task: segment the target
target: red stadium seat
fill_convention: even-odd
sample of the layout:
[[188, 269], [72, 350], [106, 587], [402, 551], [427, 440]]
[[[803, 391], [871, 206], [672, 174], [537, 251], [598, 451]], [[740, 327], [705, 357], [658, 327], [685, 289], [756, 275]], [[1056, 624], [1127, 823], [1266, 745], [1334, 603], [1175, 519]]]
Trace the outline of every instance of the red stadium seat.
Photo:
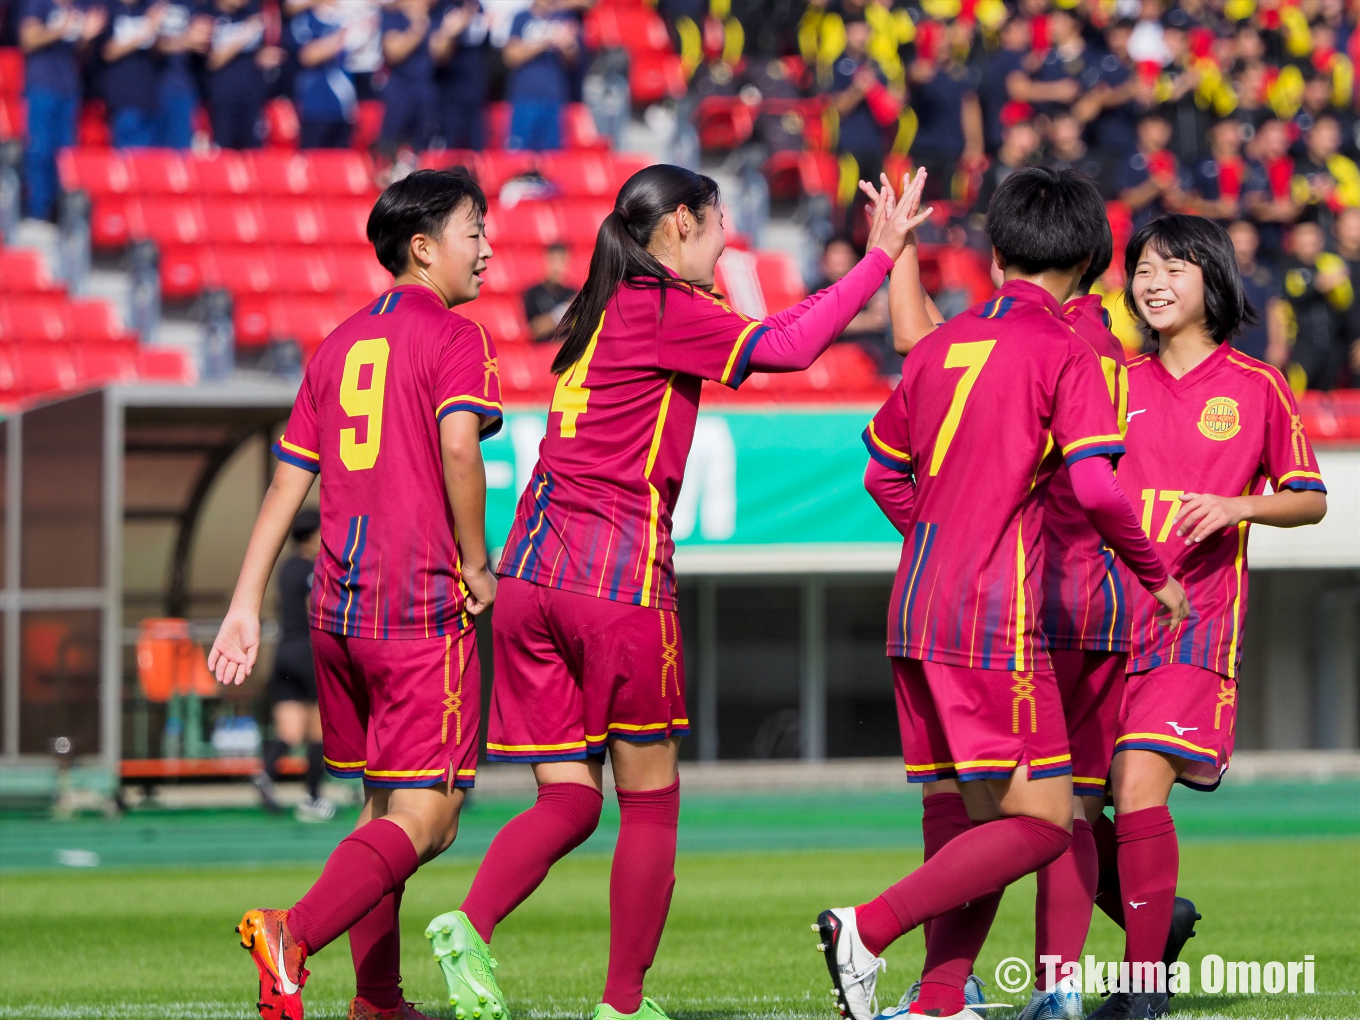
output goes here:
[[68, 338], [69, 326], [66, 311], [67, 306], [65, 294], [33, 295], [0, 297], [0, 341], [21, 344], [59, 342]]
[[262, 243], [273, 238], [279, 227], [279, 220], [272, 207], [267, 214], [261, 202], [244, 198], [217, 197], [208, 198], [202, 203], [201, 210], [204, 230], [203, 241], [209, 244], [249, 244]]
[[234, 295], [251, 294], [267, 294], [279, 291], [282, 276], [272, 248], [264, 245], [224, 246], [204, 250], [204, 255], [211, 255], [202, 261], [202, 285], [206, 287], [223, 287]]
[[512, 178], [538, 168], [539, 158], [538, 153], [521, 151], [496, 151], [481, 152], [477, 172], [477, 179], [487, 196], [494, 199], [498, 196], [503, 185]]
[[339, 245], [367, 245], [367, 222], [373, 203], [367, 199], [353, 199], [333, 198], [318, 204], [321, 218], [321, 242]]
[[[531, 344], [508, 345], [498, 349], [498, 369], [503, 396], [510, 401], [545, 401], [550, 399], [557, 378], [551, 374], [551, 364], [558, 348], [556, 344]], [[499, 343], [501, 337], [492, 335]]]
[[234, 301], [233, 320], [236, 346], [251, 348], [265, 345], [273, 335], [271, 315], [272, 306], [278, 299], [267, 296], [249, 295], [242, 295]]
[[518, 296], [495, 295], [487, 294], [468, 304], [459, 306], [458, 313], [483, 325], [497, 344], [513, 344], [527, 341], [531, 338], [522, 302]]
[[77, 147], [61, 150], [57, 162], [61, 186], [66, 191], [84, 190], [93, 200], [108, 195], [122, 195], [132, 191], [133, 179], [120, 153], [113, 149]]
[[508, 137], [511, 114], [510, 104], [506, 102], [496, 102], [487, 105], [484, 109], [485, 127], [485, 146], [487, 150], [503, 150]]
[[130, 201], [126, 206], [130, 238], [134, 240], [150, 239], [161, 245], [201, 243], [206, 240], [206, 228], [202, 206], [197, 198], [177, 197], [153, 197]]
[[198, 381], [198, 369], [186, 350], [172, 347], [152, 347], [140, 346], [137, 352], [137, 368], [139, 380], [146, 382], [159, 382], [192, 385]]
[[265, 144], [271, 148], [292, 150], [297, 148], [300, 132], [300, 124], [294, 107], [291, 101], [285, 97], [278, 97], [266, 103], [264, 114], [266, 127]]
[[768, 313], [781, 311], [803, 300], [807, 293], [795, 257], [785, 252], [763, 251], [756, 253], [756, 271]]
[[612, 197], [608, 200], [560, 202], [557, 208], [561, 240], [565, 243], [573, 245], [593, 245], [597, 237], [600, 225], [613, 209], [614, 203]]
[[123, 158], [131, 178], [131, 191], [141, 195], [179, 195], [198, 191], [196, 183], [178, 150], [158, 149], [134, 149], [124, 153]]
[[166, 246], [161, 248], [159, 268], [162, 294], [165, 299], [187, 299], [198, 295], [204, 288], [205, 275], [216, 282], [217, 270], [212, 248], [208, 246], [191, 245], [187, 246]]
[[352, 135], [351, 148], [365, 154], [380, 139], [385, 113], [384, 101], [371, 99], [358, 101], [357, 118]]
[[675, 53], [646, 51], [633, 53], [629, 71], [630, 92], [633, 105], [645, 106], [668, 99], [680, 99], [686, 94], [687, 86], [680, 57]]
[[651, 6], [639, 4], [635, 6], [610, 5], [598, 7], [587, 14], [585, 21], [585, 42], [590, 49], [610, 48], [627, 49], [635, 60], [641, 54], [652, 52], [671, 52], [671, 42], [664, 21]]
[[311, 185], [309, 163], [304, 155], [290, 150], [278, 149], [262, 149], [248, 152], [244, 154], [253, 174], [259, 193], [263, 195], [296, 195], [308, 193]]
[[600, 135], [592, 114], [584, 103], [570, 103], [563, 107], [561, 122], [561, 133], [564, 146], [569, 149], [610, 149], [610, 140]]
[[701, 148], [705, 150], [730, 150], [738, 147], [750, 139], [754, 131], [757, 107], [738, 96], [708, 96], [701, 100], [693, 115], [693, 119], [699, 135]]
[[478, 175], [479, 153], [471, 150], [448, 149], [428, 150], [420, 153], [418, 165], [420, 169], [452, 169], [461, 167], [469, 172], [475, 179]]
[[34, 249], [0, 248], [0, 293], [64, 293], [64, 285], [52, 277], [42, 253]]
[[[343, 248], [337, 247], [332, 252], [334, 270], [338, 283], [336, 289], [350, 295], [349, 299], [355, 308], [369, 298], [375, 298], [393, 286], [393, 277], [378, 262], [371, 247], [348, 246]], [[359, 301], [353, 301], [358, 295]]]
[[773, 153], [761, 167], [761, 172], [768, 182], [772, 198], [785, 199], [797, 198], [801, 189], [800, 169], [801, 151], [785, 150]]
[[195, 182], [196, 191], [206, 196], [246, 195], [252, 193], [257, 186], [250, 164], [241, 153], [230, 150], [219, 150], [210, 154], [191, 154], [186, 156], [185, 165]]
[[12, 355], [15, 372], [18, 378], [18, 388], [24, 393], [31, 396], [68, 392], [77, 388], [80, 380], [69, 352], [61, 344], [49, 347], [37, 346], [17, 348]]
[[20, 49], [12, 47], [0, 48], [0, 96], [9, 97], [16, 97], [22, 95], [24, 90], [24, 58]]
[[364, 153], [339, 149], [308, 150], [302, 155], [306, 161], [309, 177], [307, 192], [319, 196], [367, 196], [375, 193], [374, 167], [370, 158]]
[[339, 289], [339, 278], [335, 260], [330, 250], [308, 246], [294, 245], [290, 246], [275, 246], [274, 252], [279, 275], [274, 289], [281, 293], [298, 294], [326, 294]]
[[90, 225], [91, 229], [91, 241], [94, 248], [103, 250], [120, 249], [127, 245], [131, 236], [128, 206], [139, 200], [121, 195], [107, 195], [95, 200], [92, 204]]
[[562, 237], [562, 227], [557, 215], [556, 203], [528, 199], [512, 206], [498, 206], [488, 210], [486, 225], [487, 236], [493, 245], [498, 243], [523, 245], [555, 243]]
[[77, 348], [72, 352], [75, 370], [82, 387], [97, 387], [111, 384], [136, 382], [138, 371], [138, 347], [134, 344], [88, 344]]
[[127, 342], [136, 343], [136, 335], [127, 329], [113, 305], [107, 301], [74, 299], [69, 302], [66, 312], [68, 327], [67, 340], [77, 344], [98, 344]]
[[26, 104], [22, 96], [0, 96], [0, 141], [16, 139], [23, 139], [26, 135]]
[[298, 198], [270, 200], [264, 214], [268, 224], [269, 242], [277, 244], [314, 244], [324, 239], [326, 223], [322, 213], [323, 203], [316, 200]]
[[496, 250], [488, 265], [482, 292], [487, 295], [496, 294], [519, 295], [529, 288], [542, 281], [544, 276], [544, 261], [542, 249], [506, 246]]
[[97, 99], [86, 102], [82, 105], [77, 126], [76, 145], [82, 147], [107, 148], [111, 143], [111, 134], [105, 102]]

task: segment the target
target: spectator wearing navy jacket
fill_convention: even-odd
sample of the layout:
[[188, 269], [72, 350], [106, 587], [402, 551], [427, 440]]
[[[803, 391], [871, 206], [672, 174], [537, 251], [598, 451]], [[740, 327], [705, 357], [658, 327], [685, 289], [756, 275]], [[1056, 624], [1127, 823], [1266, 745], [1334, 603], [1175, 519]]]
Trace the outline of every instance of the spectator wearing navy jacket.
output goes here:
[[381, 41], [383, 56], [389, 75], [382, 96], [385, 106], [381, 140], [385, 148], [392, 150], [403, 144], [424, 150], [438, 130], [431, 34], [431, 0], [395, 0], [383, 9], [381, 16]]
[[19, 43], [25, 55], [25, 86], [28, 139], [22, 163], [28, 215], [50, 220], [58, 192], [55, 157], [60, 148], [74, 144], [81, 88], [79, 54], [104, 28], [106, 17], [102, 6], [87, 10], [70, 0], [22, 0], [18, 7]]
[[290, 20], [288, 30], [289, 47], [295, 53], [299, 68], [294, 83], [294, 101], [300, 124], [300, 148], [344, 148], [350, 146], [353, 124], [357, 115], [357, 93], [345, 65], [347, 37], [345, 12], [338, 0], [320, 0]]
[[200, 0], [179, 0], [165, 5], [157, 46], [163, 60], [158, 93], [157, 141], [160, 146], [181, 149], [190, 148], [193, 136], [193, 112], [199, 100], [199, 95], [194, 66], [194, 58], [207, 52], [211, 40], [212, 20], [204, 16]]
[[567, 12], [561, 0], [533, 0], [529, 8], [514, 17], [502, 56], [510, 74], [507, 97], [511, 104], [511, 119], [507, 149], [550, 150], [560, 148], [560, 120], [562, 108], [570, 100], [573, 69], [579, 59], [579, 21]]
[[434, 11], [430, 46], [433, 59], [441, 120], [440, 133], [447, 148], [481, 150], [484, 145], [484, 127], [483, 110], [486, 99], [486, 73], [485, 58], [488, 34], [487, 18], [478, 0], [439, 0]]
[[246, 149], [259, 147], [261, 141], [260, 120], [266, 96], [265, 70], [278, 67], [286, 55], [280, 48], [266, 45], [264, 19], [260, 0], [212, 0], [213, 25], [206, 60], [208, 113], [215, 143], [223, 148]]
[[105, 102], [113, 144], [119, 148], [155, 146], [158, 139], [158, 101], [161, 60], [156, 48], [166, 7], [156, 0], [107, 0], [107, 24], [96, 42], [104, 65], [100, 77], [100, 92]]

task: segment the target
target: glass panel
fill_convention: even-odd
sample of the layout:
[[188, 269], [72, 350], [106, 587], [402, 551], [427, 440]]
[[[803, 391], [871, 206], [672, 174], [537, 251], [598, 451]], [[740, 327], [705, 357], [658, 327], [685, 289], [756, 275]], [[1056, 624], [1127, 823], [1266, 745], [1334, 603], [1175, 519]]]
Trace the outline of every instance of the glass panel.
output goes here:
[[23, 427], [22, 539], [21, 582], [24, 588], [99, 587], [102, 570], [102, 396], [95, 394], [26, 412]]
[[21, 614], [20, 711], [20, 754], [51, 754], [55, 738], [68, 737], [74, 755], [98, 754], [100, 727], [99, 678], [101, 614], [98, 610], [71, 610], [63, 611], [31, 611]]
[[[719, 756], [723, 758], [794, 758], [801, 753], [799, 705], [799, 654], [800, 590], [792, 587], [723, 587], [717, 591]], [[697, 670], [697, 658], [686, 665]]]
[[892, 584], [887, 583], [827, 588], [827, 757], [897, 756], [900, 750], [891, 667], [885, 652], [885, 622]]

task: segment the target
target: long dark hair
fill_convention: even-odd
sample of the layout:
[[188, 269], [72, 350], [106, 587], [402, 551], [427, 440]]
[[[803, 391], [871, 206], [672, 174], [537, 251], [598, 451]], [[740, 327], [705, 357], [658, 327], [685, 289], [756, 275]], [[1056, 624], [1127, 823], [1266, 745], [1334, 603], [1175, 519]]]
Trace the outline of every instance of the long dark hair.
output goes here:
[[644, 168], [630, 177], [619, 191], [614, 208], [599, 229], [585, 284], [566, 310], [558, 334], [566, 337], [552, 364], [551, 372], [561, 375], [583, 355], [607, 305], [624, 280], [631, 285], [661, 289], [688, 284], [675, 278], [646, 248], [659, 222], [685, 204], [702, 223], [707, 207], [717, 204], [719, 191], [715, 180], [678, 166], [661, 164]]
[[1259, 317], [1246, 298], [1231, 239], [1224, 228], [1215, 221], [1200, 216], [1172, 214], [1151, 221], [1137, 232], [1128, 243], [1125, 255], [1126, 282], [1124, 292], [1125, 305], [1135, 318], [1156, 340], [1157, 334], [1142, 318], [1133, 295], [1133, 284], [1136, 269], [1145, 248], [1149, 246], [1164, 258], [1181, 260], [1200, 266], [1203, 276], [1205, 325], [1214, 342], [1221, 344], [1237, 333], [1242, 325], [1256, 323]]

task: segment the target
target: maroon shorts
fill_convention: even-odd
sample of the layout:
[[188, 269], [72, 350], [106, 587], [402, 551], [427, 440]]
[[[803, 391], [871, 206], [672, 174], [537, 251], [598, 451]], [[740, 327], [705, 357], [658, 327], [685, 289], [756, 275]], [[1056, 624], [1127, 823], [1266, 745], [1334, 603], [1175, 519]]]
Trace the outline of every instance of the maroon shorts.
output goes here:
[[452, 780], [454, 787], [474, 786], [479, 741], [480, 676], [475, 633], [470, 627], [460, 634], [411, 639], [369, 639], [343, 636], [317, 629], [311, 630], [326, 770], [336, 777], [362, 777], [366, 785], [393, 788], [431, 787]]
[[905, 766], [910, 782], [927, 782], [953, 777], [964, 780], [1009, 778], [1017, 768], [1024, 765], [1031, 780], [1072, 773], [1072, 762], [1056, 679], [1052, 672], [1025, 673], [961, 667], [894, 656], [892, 662]]
[[1076, 795], [1104, 797], [1119, 719], [1127, 656], [1122, 653], [1052, 649], [1050, 655], [1061, 699], [1072, 757], [1073, 791]]
[[488, 724], [488, 760], [544, 762], [576, 760], [603, 755], [609, 738], [648, 742], [687, 734], [682, 647], [677, 613], [556, 589], [512, 577], [499, 581], [493, 633], [495, 673]]
[[1217, 787], [1228, 767], [1234, 744], [1237, 687], [1234, 679], [1200, 667], [1186, 664], [1168, 664], [1128, 676], [1114, 751], [1137, 749], [1156, 751], [1182, 759], [1187, 763], [1177, 780], [1194, 789], [1209, 791]]

